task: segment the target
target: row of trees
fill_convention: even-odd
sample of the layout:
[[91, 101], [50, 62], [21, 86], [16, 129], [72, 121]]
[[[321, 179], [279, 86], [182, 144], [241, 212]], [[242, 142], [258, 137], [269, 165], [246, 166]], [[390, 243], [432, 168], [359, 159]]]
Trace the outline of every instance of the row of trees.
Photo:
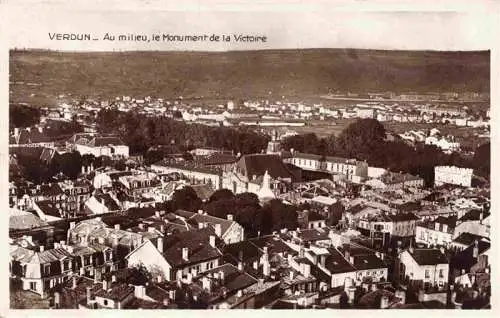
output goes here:
[[21, 127], [30, 127], [34, 125], [39, 123], [41, 115], [40, 109], [33, 107], [23, 105], [13, 104], [9, 106], [9, 124], [10, 128]]
[[149, 148], [161, 145], [168, 145], [173, 144], [177, 145], [182, 149], [191, 149], [195, 147], [208, 146], [233, 150], [244, 154], [261, 152], [266, 146], [270, 138], [265, 135], [257, 133], [248, 129], [236, 129], [225, 127], [215, 127], [198, 124], [189, 124], [169, 118], [165, 118], [151, 117], [133, 112], [123, 112], [113, 109], [104, 109], [99, 112], [96, 120], [99, 130], [103, 133], [107, 133], [119, 135], [130, 148], [131, 153], [140, 153], [144, 155]]
[[274, 231], [278, 231], [283, 228], [294, 229], [298, 227], [297, 214], [297, 207], [285, 204], [279, 200], [274, 199], [261, 206], [257, 195], [250, 193], [233, 194], [230, 190], [226, 189], [216, 190], [206, 204], [202, 202], [191, 187], [186, 187], [175, 192], [171, 201], [167, 203], [166, 208], [173, 211], [181, 209], [195, 212], [202, 209], [210, 215], [225, 219], [229, 214], [233, 215], [234, 220], [240, 224], [244, 229], [247, 236], [252, 237], [259, 235], [269, 234]]
[[332, 135], [325, 138], [319, 138], [313, 133], [291, 136], [282, 141], [284, 149], [293, 149], [297, 151], [317, 154], [327, 156], [336, 156], [366, 160], [369, 165], [385, 167], [393, 171], [399, 171], [421, 175], [428, 185], [432, 184], [434, 176], [433, 170], [436, 165], [453, 165], [461, 167], [468, 167], [476, 169], [476, 173], [488, 178], [490, 169], [489, 158], [489, 143], [477, 148], [475, 157], [471, 159], [464, 158], [457, 153], [447, 155], [434, 145], [419, 144], [414, 147], [398, 139], [390, 140], [386, 139], [386, 131], [383, 125], [375, 119], [361, 119], [347, 126], [338, 136]]

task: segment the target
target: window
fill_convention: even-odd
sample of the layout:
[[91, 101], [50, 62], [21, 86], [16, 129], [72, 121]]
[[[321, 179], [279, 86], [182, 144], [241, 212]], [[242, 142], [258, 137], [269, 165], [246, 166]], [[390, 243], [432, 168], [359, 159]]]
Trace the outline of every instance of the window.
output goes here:
[[30, 282], [30, 286], [29, 284], [30, 288], [30, 290], [36, 291], [36, 285], [37, 287], [36, 282]]
[[50, 275], [50, 264], [45, 264], [44, 263], [43, 268], [44, 275]]
[[69, 261], [64, 261], [63, 264], [63, 270], [65, 271], [69, 270]]
[[430, 273], [429, 270], [426, 269], [425, 272], [425, 278], [429, 278], [430, 277]]
[[420, 234], [420, 239], [423, 240], [424, 240], [424, 231], [421, 231]]
[[107, 306], [108, 304], [108, 302], [105, 298], [103, 301], [104, 306]]
[[439, 278], [444, 278], [444, 273], [443, 269], [440, 269], [439, 272]]

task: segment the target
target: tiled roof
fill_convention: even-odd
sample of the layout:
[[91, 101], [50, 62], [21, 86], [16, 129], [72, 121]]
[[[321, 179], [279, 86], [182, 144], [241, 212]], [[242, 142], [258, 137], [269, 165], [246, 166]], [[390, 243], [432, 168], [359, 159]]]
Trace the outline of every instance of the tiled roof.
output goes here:
[[410, 254], [416, 262], [420, 265], [429, 265], [444, 264], [448, 264], [448, 260], [444, 254], [438, 249], [414, 249], [412, 254], [411, 252]]
[[232, 293], [250, 286], [258, 282], [257, 280], [245, 272], [238, 271], [238, 268], [231, 264], [225, 264], [218, 267], [203, 273], [203, 276], [207, 277], [211, 277], [213, 274], [223, 272], [224, 274], [224, 280], [223, 285], [226, 289], [228, 293]]
[[24, 262], [34, 264], [43, 264], [55, 262], [60, 261], [65, 258], [71, 258], [72, 256], [70, 253], [63, 248], [58, 248], [56, 249], [46, 250], [42, 252], [35, 252], [31, 257], [24, 260]]
[[485, 211], [484, 212], [480, 210], [474, 209], [468, 212], [459, 219], [459, 222], [474, 221], [480, 220], [481, 213], [483, 214], [483, 218], [485, 218], [489, 216], [490, 214], [489, 212]]
[[484, 238], [485, 237], [474, 234], [466, 232], [463, 232], [457, 237], [452, 241], [455, 243], [457, 243], [467, 246], [473, 245], [476, 240], [480, 240]]
[[352, 272], [356, 270], [344, 257], [338, 250], [334, 248], [330, 248], [329, 250], [328, 248], [329, 254], [326, 258], [325, 262], [325, 266], [332, 274], [341, 273]]
[[37, 201], [36, 204], [45, 215], [48, 215], [56, 217], [62, 217], [61, 212], [52, 202], [47, 200], [42, 200], [44, 201]]
[[94, 137], [87, 145], [87, 146], [96, 147], [108, 146], [109, 145], [120, 146], [125, 145], [123, 141], [120, 138], [116, 137]]
[[100, 203], [103, 201], [104, 201], [104, 205], [111, 211], [115, 211], [120, 210], [120, 206], [116, 203], [114, 199], [112, 199], [110, 195], [107, 193], [103, 194], [95, 194], [94, 196], [99, 203]]
[[252, 179], [254, 175], [258, 177], [259, 176], [263, 176], [267, 170], [271, 178], [288, 178], [295, 179], [294, 175], [286, 166], [278, 155], [256, 154], [242, 156], [238, 162], [238, 166], [239, 166], [243, 173], [247, 178]]
[[234, 155], [228, 154], [219, 153], [215, 153], [213, 154], [196, 158], [196, 160], [200, 163], [204, 165], [217, 165], [230, 164], [235, 163], [238, 159], [238, 157]]
[[201, 184], [199, 185], [191, 185], [191, 187], [195, 192], [199, 199], [200, 198], [202, 200], [208, 200], [210, 197], [214, 192], [214, 190], [210, 185], [206, 184]]
[[17, 209], [9, 208], [9, 229], [14, 229], [18, 230], [25, 229], [30, 229], [47, 225], [48, 224], [40, 219], [40, 218], [29, 212], [23, 211]]
[[100, 297], [110, 299], [117, 301], [121, 301], [127, 297], [131, 294], [134, 293], [134, 287], [128, 285], [124, 283], [108, 283], [112, 286], [107, 290], [102, 289], [102, 288], [95, 293], [95, 297]]
[[[164, 258], [174, 267], [178, 267], [200, 262], [217, 258], [222, 256], [222, 254], [217, 247], [211, 247], [209, 244], [209, 237], [215, 234], [211, 228], [205, 228], [183, 232], [174, 235], [166, 236], [164, 244]], [[188, 248], [189, 252], [189, 256], [187, 261], [182, 258], [182, 248]], [[217, 237], [215, 242], [221, 244]]]
[[221, 233], [224, 234], [234, 222], [226, 219], [220, 218], [206, 214], [202, 214], [183, 210], [178, 210], [174, 213], [186, 219], [187, 222], [197, 227], [199, 223], [208, 223], [213, 229], [217, 223], [221, 225]]

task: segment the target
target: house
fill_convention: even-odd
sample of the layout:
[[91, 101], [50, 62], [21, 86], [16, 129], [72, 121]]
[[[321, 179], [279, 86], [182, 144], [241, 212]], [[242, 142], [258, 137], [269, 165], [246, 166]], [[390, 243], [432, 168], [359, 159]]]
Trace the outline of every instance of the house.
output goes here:
[[423, 178], [422, 178], [408, 174], [387, 172], [376, 179], [371, 179], [365, 182], [365, 184], [375, 189], [389, 190], [392, 191], [400, 189], [409, 188], [421, 188], [424, 186], [424, 182]]
[[490, 237], [490, 215], [489, 211], [486, 211], [474, 209], [475, 210], [471, 210], [458, 219], [455, 229], [453, 237], [455, 238], [464, 232], [486, 237]]
[[23, 290], [29, 290], [39, 295], [43, 298], [46, 298], [48, 289], [53, 287], [58, 284], [62, 283], [68, 276], [72, 274], [73, 266], [73, 256], [64, 248], [58, 248], [49, 250], [45, 250], [43, 244], [38, 251], [25, 248], [18, 246], [10, 245], [10, 258], [9, 267], [11, 276], [21, 279]]
[[205, 272], [192, 281], [193, 283], [190, 287], [194, 296], [195, 296], [210, 309], [248, 309], [257, 308], [255, 302], [255, 294], [247, 292], [249, 288], [259, 284], [259, 280], [246, 273], [241, 266], [237, 267], [231, 264], [224, 264]]
[[233, 166], [232, 171], [223, 173], [223, 187], [230, 190], [234, 193], [252, 192], [258, 195], [262, 188], [265, 193], [261, 193], [261, 197], [271, 195], [267, 188], [270, 188], [274, 196], [288, 191], [291, 187], [292, 182], [296, 181], [298, 177], [291, 171], [278, 155], [259, 154], [243, 155]]
[[86, 179], [80, 179], [73, 181], [67, 180], [59, 183], [59, 185], [68, 198], [66, 203], [68, 211], [70, 211], [75, 214], [76, 214], [83, 210], [85, 202], [89, 199], [91, 195], [93, 190], [92, 183]]
[[489, 258], [491, 243], [488, 239], [484, 238], [479, 240], [475, 240], [473, 244], [462, 251], [460, 251], [455, 255], [451, 258], [451, 264], [454, 270], [454, 274], [455, 276], [462, 271], [465, 270], [465, 272], [469, 273], [483, 272], [490, 267]]
[[129, 148], [120, 138], [116, 137], [106, 137], [94, 136], [88, 139], [83, 137], [75, 141], [74, 147], [81, 155], [88, 154], [94, 155], [96, 157], [102, 156], [115, 157], [129, 157]]
[[456, 217], [446, 217], [440, 216], [433, 220], [427, 220], [417, 225], [415, 238], [417, 243], [421, 243], [426, 244], [428, 248], [432, 245], [437, 246], [448, 246], [452, 242], [452, 238], [455, 228], [456, 221]]
[[444, 253], [444, 249], [430, 249], [426, 248], [422, 249], [416, 248], [410, 248], [399, 254], [399, 266], [397, 266], [397, 272], [399, 275], [399, 280], [404, 284], [413, 286], [418, 289], [433, 287], [439, 290], [443, 290], [447, 287], [449, 274], [449, 261]]
[[461, 168], [453, 166], [436, 166], [434, 169], [434, 174], [435, 186], [440, 186], [444, 184], [448, 184], [457, 185], [465, 187], [471, 187], [472, 183], [473, 169], [465, 168]]
[[85, 208], [89, 213], [94, 214], [103, 214], [122, 211], [121, 210], [120, 204], [117, 199], [113, 198], [110, 193], [96, 193], [85, 202]]
[[154, 173], [141, 173], [119, 177], [118, 180], [124, 191], [127, 195], [135, 198], [140, 197], [145, 193], [149, 192], [161, 185], [160, 181]]
[[454, 251], [459, 252], [457, 251], [462, 251], [471, 246], [476, 242], [474, 241], [481, 241], [482, 239], [486, 239], [488, 238], [482, 236], [466, 232], [463, 232], [458, 236], [453, 239], [450, 244], [450, 246]]
[[150, 241], [146, 241], [139, 246], [125, 257], [129, 267], [139, 265], [144, 265], [149, 271], [161, 276], [170, 281], [174, 280], [183, 279], [189, 280], [201, 273], [208, 270], [219, 266], [222, 259], [222, 253], [219, 249], [220, 244], [213, 230], [207, 227], [206, 228], [183, 232], [168, 236], [164, 238], [159, 238], [156, 245]]
[[284, 159], [284, 162], [292, 164], [305, 170], [318, 171], [322, 171], [334, 174], [341, 174], [346, 176], [348, 180], [363, 178], [368, 177], [368, 165], [364, 162], [358, 161], [354, 159], [348, 159], [344, 158], [318, 155], [298, 152], [291, 150], [291, 157]]
[[9, 140], [9, 146], [14, 147], [22, 146], [25, 147], [45, 147], [54, 148], [54, 141], [50, 138], [44, 134], [44, 131], [42, 127], [37, 128], [33, 127], [29, 127], [24, 129], [14, 128], [13, 134]]
[[58, 221], [65, 217], [64, 213], [58, 208], [57, 208], [55, 204], [48, 200], [45, 200], [41, 201], [37, 201], [33, 203], [33, 208], [34, 210], [40, 218], [40, 219], [48, 222], [57, 221]]
[[180, 219], [191, 225], [195, 228], [199, 228], [210, 227], [214, 230], [215, 234], [225, 242], [225, 244], [230, 244], [239, 242], [244, 240], [244, 231], [243, 227], [233, 220], [233, 215], [228, 215], [226, 219], [215, 217], [207, 214], [201, 210], [197, 213], [183, 210], [177, 210], [175, 213]]
[[369, 237], [375, 245], [379, 245], [381, 247], [386, 247], [390, 245], [390, 243], [400, 240], [407, 240], [415, 235], [416, 229], [416, 223], [419, 218], [414, 214], [410, 212], [388, 213], [380, 211], [377, 213], [368, 214], [359, 218], [357, 224], [357, 229], [363, 234]]
[[196, 162], [192, 162], [178, 163], [164, 160], [151, 165], [151, 169], [155, 172], [162, 174], [170, 174], [175, 173], [189, 180], [194, 184], [207, 184], [212, 186], [216, 190], [222, 188], [222, 175], [223, 171], [221, 167], [201, 164]]

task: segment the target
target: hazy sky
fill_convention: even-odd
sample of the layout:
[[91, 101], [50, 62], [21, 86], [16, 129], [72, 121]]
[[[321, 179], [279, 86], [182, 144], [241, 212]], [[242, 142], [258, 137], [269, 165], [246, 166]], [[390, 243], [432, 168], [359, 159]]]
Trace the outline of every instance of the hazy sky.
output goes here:
[[[218, 5], [204, 6], [191, 2], [180, 7], [165, 6], [161, 9], [182, 11], [145, 11], [153, 7], [143, 5], [132, 7], [111, 2], [104, 11], [104, 5], [91, 7], [74, 4], [71, 8], [60, 5], [39, 5], [40, 1], [31, 1], [29, 6], [11, 6], [7, 15], [6, 30], [11, 48], [45, 48], [67, 50], [228, 50], [286, 48], [319, 48], [342, 47], [384, 49], [479, 50], [490, 49], [492, 45], [492, 20], [488, 13], [488, 2], [473, 8], [462, 6], [449, 7], [436, 5], [424, 7], [394, 6], [381, 12], [382, 6], [367, 6], [368, 1], [354, 1], [354, 5], [328, 5], [324, 2], [314, 3], [295, 1], [288, 6], [279, 5], [274, 2], [260, 0], [257, 5], [242, 7], [227, 5], [228, 1]], [[106, 41], [102, 40], [86, 42], [50, 40], [49, 33], [88, 33], [97, 38], [102, 38], [107, 33], [115, 35], [131, 33], [149, 35], [153, 33], [185, 35], [236, 34], [263, 35], [267, 36], [267, 43], [254, 44], [229, 42], [179, 43], [157, 42], [153, 43]], [[141, 1], [152, 4], [156, 1]]]

